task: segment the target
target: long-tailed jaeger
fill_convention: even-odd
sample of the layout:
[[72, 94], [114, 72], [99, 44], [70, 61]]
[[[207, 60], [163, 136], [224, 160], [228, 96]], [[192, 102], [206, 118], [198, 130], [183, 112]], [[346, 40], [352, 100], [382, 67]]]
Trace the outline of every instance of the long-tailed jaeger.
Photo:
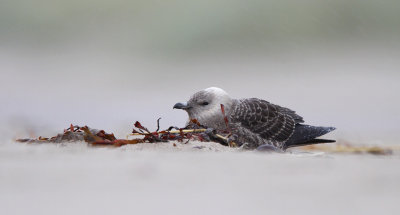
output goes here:
[[335, 129], [334, 127], [327, 127], [313, 126], [304, 124], [303, 118], [290, 109], [276, 105], [261, 99], [256, 98], [240, 99], [232, 99], [223, 89], [212, 87], [198, 92], [191, 96], [188, 102], [179, 103], [175, 104], [173, 108], [185, 110], [188, 114], [190, 119], [196, 119], [201, 125], [218, 130], [226, 130], [227, 126], [225, 122], [224, 116], [221, 111], [221, 104], [223, 104], [228, 122], [228, 126], [231, 133], [229, 140], [235, 142], [236, 144], [245, 148], [272, 147], [279, 149], [284, 150], [290, 147], [297, 146], [320, 143], [335, 142], [334, 140], [315, 139]]

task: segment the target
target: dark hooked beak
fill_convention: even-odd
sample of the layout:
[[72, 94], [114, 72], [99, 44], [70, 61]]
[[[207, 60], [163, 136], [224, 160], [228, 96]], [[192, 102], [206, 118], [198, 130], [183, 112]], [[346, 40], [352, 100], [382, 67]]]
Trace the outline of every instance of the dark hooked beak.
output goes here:
[[192, 107], [188, 106], [187, 102], [183, 102], [185, 103], [176, 103], [173, 107], [173, 109], [181, 109], [185, 110], [190, 108]]

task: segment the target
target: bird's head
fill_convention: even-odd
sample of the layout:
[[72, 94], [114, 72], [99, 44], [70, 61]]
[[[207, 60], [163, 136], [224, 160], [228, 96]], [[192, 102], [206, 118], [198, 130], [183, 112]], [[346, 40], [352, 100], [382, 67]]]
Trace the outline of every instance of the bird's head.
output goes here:
[[181, 109], [186, 110], [188, 114], [190, 119], [194, 119], [198, 120], [200, 124], [211, 127], [216, 123], [224, 122], [223, 116], [221, 110], [221, 104], [223, 104], [227, 112], [230, 108], [234, 100], [223, 90], [219, 88], [215, 87], [211, 87], [200, 91], [194, 94], [190, 97], [189, 101], [175, 104], [173, 108], [176, 109]]

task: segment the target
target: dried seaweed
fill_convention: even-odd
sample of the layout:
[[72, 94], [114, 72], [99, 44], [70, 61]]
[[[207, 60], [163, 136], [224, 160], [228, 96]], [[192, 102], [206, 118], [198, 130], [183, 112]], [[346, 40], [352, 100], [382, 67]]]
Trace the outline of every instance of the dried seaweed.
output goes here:
[[[115, 146], [117, 147], [130, 144], [145, 143], [159, 143], [173, 141], [178, 141], [187, 144], [190, 140], [203, 141], [213, 141], [223, 143], [220, 136], [219, 138], [216, 133], [208, 132], [206, 127], [201, 125], [196, 119], [191, 120], [188, 126], [184, 128], [179, 128], [175, 126], [170, 126], [168, 129], [160, 131], [159, 123], [161, 118], [157, 119], [157, 131], [152, 132], [144, 126], [138, 121], [134, 122], [134, 127], [131, 134], [125, 139], [117, 139], [113, 133], [108, 133], [103, 130], [92, 129], [87, 126], [80, 127], [72, 124], [62, 133], [50, 138], [39, 137], [35, 139], [17, 139], [16, 142], [35, 143], [62, 143], [83, 141], [92, 146]], [[143, 136], [140, 138], [128, 139], [131, 136]]]
[[[93, 146], [120, 146], [129, 144], [146, 143], [144, 142], [153, 143], [176, 141], [186, 144], [191, 140], [200, 141], [211, 141], [219, 143], [226, 146], [234, 147], [238, 146], [235, 143], [229, 140], [231, 133], [227, 116], [225, 114], [224, 104], [221, 104], [221, 110], [226, 126], [226, 130], [217, 130], [201, 125], [198, 120], [192, 118], [185, 128], [179, 128], [175, 126], [170, 126], [168, 129], [160, 131], [160, 122], [161, 118], [157, 118], [157, 131], [152, 132], [144, 126], [138, 121], [134, 122], [134, 127], [131, 134], [125, 139], [116, 139], [113, 133], [107, 133], [103, 130], [92, 129], [86, 126], [81, 127], [72, 125], [72, 124], [62, 133], [50, 138], [46, 138], [40, 137], [36, 139], [18, 139], [17, 142], [40, 143], [56, 143], [69, 142], [84, 141]], [[129, 139], [130, 136], [142, 136], [142, 138]]]

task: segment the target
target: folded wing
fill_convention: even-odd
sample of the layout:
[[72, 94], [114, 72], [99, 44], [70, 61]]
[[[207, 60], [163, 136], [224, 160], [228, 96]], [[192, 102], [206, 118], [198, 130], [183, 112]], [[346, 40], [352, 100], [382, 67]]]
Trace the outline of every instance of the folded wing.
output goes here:
[[287, 108], [272, 104], [264, 100], [259, 99], [255, 98], [247, 99], [240, 100], [234, 109], [232, 115], [232, 120], [236, 123], [240, 123], [241, 126], [249, 130], [253, 133], [258, 135], [263, 138], [275, 142], [279, 142], [283, 143], [290, 138], [293, 133], [295, 129], [295, 124], [304, 122], [302, 117], [298, 115], [293, 111]]

